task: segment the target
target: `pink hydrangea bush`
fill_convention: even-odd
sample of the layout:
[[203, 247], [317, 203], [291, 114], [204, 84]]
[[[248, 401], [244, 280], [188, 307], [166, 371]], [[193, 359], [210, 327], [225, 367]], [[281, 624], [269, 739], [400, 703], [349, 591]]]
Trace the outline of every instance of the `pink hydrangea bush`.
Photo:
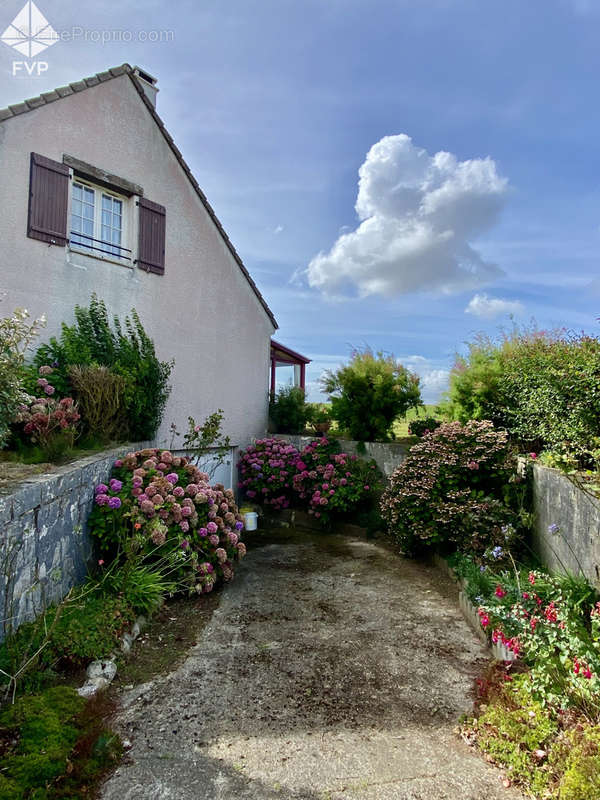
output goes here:
[[325, 523], [331, 521], [332, 517], [338, 517], [359, 510], [365, 510], [373, 503], [380, 486], [380, 474], [374, 461], [366, 462], [356, 456], [336, 451], [340, 448], [337, 442], [330, 442], [326, 437], [312, 442], [304, 448], [295, 464], [296, 470], [293, 480], [293, 487], [300, 504], [308, 506], [308, 512]]
[[169, 450], [145, 449], [127, 455], [115, 462], [113, 476], [108, 484], [100, 484], [95, 489], [95, 501], [89, 524], [91, 533], [99, 540], [101, 551], [116, 558], [120, 550], [134, 550], [138, 553], [171, 561], [171, 575], [190, 592], [209, 593], [220, 580], [229, 581], [233, 578], [235, 562], [245, 556], [246, 548], [241, 539], [243, 524], [232, 491], [221, 484], [210, 485], [209, 476], [184, 457], [174, 456]]
[[240, 475], [239, 488], [243, 489], [246, 497], [253, 502], [269, 506], [276, 510], [281, 510], [290, 506], [293, 493], [293, 478], [296, 472], [296, 463], [299, 457], [298, 450], [286, 441], [274, 438], [259, 439], [243, 453], [238, 464]]
[[56, 390], [48, 378], [52, 375], [53, 368], [45, 365], [39, 368], [39, 377], [36, 382], [36, 388], [39, 392], [40, 397], [30, 397], [18, 407], [15, 423], [22, 425], [22, 431], [31, 442], [38, 445], [49, 457], [58, 456], [75, 441], [80, 416], [78, 408], [72, 397], [59, 398], [56, 394]]
[[239, 464], [241, 479], [239, 485], [249, 500], [280, 510], [292, 505], [303, 508], [327, 525], [333, 517], [339, 517], [359, 509], [368, 511], [379, 491], [381, 476], [374, 462], [366, 462], [354, 456], [339, 452], [339, 442], [322, 438], [313, 441], [299, 453], [290, 443], [282, 439], [260, 439], [242, 454]]

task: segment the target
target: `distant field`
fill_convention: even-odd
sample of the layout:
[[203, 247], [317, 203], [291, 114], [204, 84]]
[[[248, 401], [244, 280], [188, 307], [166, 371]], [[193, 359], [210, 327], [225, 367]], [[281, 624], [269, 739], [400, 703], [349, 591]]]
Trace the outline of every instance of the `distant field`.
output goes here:
[[[399, 420], [394, 424], [393, 429], [396, 438], [400, 439], [409, 437], [408, 426], [412, 419], [423, 418], [431, 416], [442, 419], [442, 415], [436, 412], [437, 405], [426, 405], [417, 411], [413, 409], [409, 410], [404, 420]], [[331, 434], [338, 434], [339, 430], [335, 421], [334, 421], [331, 428]], [[324, 407], [328, 407], [328, 404], [320, 404]], [[344, 438], [344, 433], [341, 437]]]
[[408, 430], [408, 426], [411, 420], [419, 418], [424, 418], [430, 416], [440, 418], [440, 414], [436, 413], [437, 405], [426, 405], [417, 411], [413, 409], [409, 410], [404, 420], [400, 420], [395, 423], [393, 428], [396, 438], [403, 438], [409, 436]]

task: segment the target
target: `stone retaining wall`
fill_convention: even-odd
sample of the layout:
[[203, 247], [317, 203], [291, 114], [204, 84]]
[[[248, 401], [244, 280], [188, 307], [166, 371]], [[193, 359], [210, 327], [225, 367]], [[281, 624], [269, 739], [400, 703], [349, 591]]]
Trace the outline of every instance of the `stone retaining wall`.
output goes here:
[[86, 529], [88, 516], [92, 508], [94, 487], [108, 478], [115, 459], [124, 453], [145, 445], [124, 445], [115, 449], [91, 456], [54, 468], [52, 472], [32, 477], [24, 481], [9, 493], [0, 494], [0, 618], [0, 640], [4, 637], [5, 631], [35, 617], [50, 603], [59, 601], [69, 590], [85, 578], [92, 548]]
[[[533, 481], [535, 522], [535, 545], [542, 560], [551, 570], [581, 573], [594, 585], [600, 589], [600, 499], [591, 496], [576, 486], [568, 477], [558, 470], [535, 464]], [[553, 526], [558, 526], [558, 531], [552, 534]]]
[[[366, 442], [364, 452], [359, 452], [360, 443], [352, 440], [340, 439], [340, 444], [343, 452], [356, 455], [366, 459], [374, 459], [385, 476], [389, 477], [393, 472], [405, 459], [411, 445], [403, 442], [375, 443]], [[275, 438], [284, 439], [292, 444], [299, 450], [314, 441], [316, 437], [297, 435], [276, 434]]]

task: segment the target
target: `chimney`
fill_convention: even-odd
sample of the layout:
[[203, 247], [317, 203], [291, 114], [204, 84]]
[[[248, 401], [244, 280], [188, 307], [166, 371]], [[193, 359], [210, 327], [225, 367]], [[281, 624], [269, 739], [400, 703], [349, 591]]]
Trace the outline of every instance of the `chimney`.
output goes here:
[[156, 97], [159, 90], [156, 85], [157, 83], [157, 79], [144, 70], [137, 66], [133, 67], [133, 73], [139, 82], [146, 95], [154, 107], [156, 107]]

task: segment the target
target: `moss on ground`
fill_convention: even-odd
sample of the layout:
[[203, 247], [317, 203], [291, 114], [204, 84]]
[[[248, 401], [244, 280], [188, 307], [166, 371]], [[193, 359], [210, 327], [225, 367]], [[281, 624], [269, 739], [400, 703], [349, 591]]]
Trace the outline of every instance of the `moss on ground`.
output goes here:
[[484, 709], [476, 724], [478, 746], [497, 763], [505, 767], [512, 780], [529, 787], [534, 794], [541, 795], [545, 792], [552, 781], [552, 774], [543, 764], [544, 755], [558, 732], [558, 724], [553, 714], [539, 703], [533, 700], [527, 690], [528, 675], [518, 675], [499, 692]]
[[0, 714], [0, 800], [61, 800], [92, 797], [99, 779], [121, 758], [122, 750], [119, 738], [104, 726], [103, 720], [107, 712], [103, 698], [85, 702], [74, 690], [59, 685], [36, 695], [23, 696]]
[[550, 757], [550, 763], [556, 772], [561, 776], [558, 788], [558, 800], [590, 800], [594, 798], [600, 798], [600, 726], [585, 726], [579, 725], [572, 730], [566, 731], [557, 741], [553, 747]]

